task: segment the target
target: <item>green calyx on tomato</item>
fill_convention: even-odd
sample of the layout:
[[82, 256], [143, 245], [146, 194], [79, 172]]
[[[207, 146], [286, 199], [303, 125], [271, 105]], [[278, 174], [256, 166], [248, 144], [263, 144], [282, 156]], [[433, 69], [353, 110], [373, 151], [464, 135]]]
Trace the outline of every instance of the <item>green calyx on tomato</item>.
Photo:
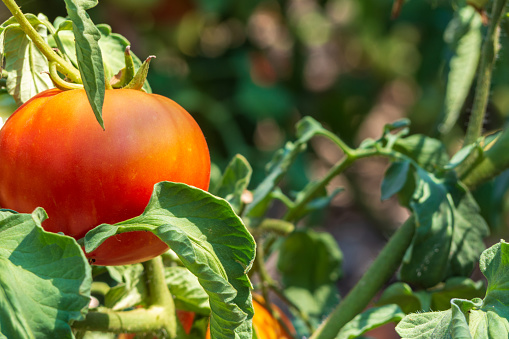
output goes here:
[[[102, 129], [95, 119], [84, 90], [67, 90], [51, 89], [38, 94], [19, 108], [6, 122], [0, 132], [0, 206], [22, 212], [32, 212], [38, 205], [45, 209], [50, 218], [41, 224], [47, 231], [60, 232], [80, 240], [89, 230], [102, 223], [116, 223], [136, 216], [142, 213], [150, 198], [154, 184], [161, 181], [181, 182], [206, 190], [208, 186], [210, 173], [210, 157], [205, 139], [197, 123], [183, 108], [168, 98], [131, 89], [106, 90], [103, 113], [106, 130]], [[97, 265], [119, 265], [135, 263], [150, 259], [166, 251], [167, 245], [150, 232], [128, 232], [109, 238], [96, 250], [85, 255]]]

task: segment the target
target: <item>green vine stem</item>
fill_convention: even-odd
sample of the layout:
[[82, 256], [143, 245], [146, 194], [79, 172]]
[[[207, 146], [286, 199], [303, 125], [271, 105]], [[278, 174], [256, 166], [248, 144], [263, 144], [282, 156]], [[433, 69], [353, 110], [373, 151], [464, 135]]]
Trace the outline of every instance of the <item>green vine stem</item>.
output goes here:
[[113, 311], [109, 309], [100, 308], [96, 311], [91, 311], [87, 314], [86, 319], [82, 321], [74, 322], [72, 326], [75, 330], [82, 331], [97, 331], [118, 333], [127, 332], [147, 333], [148, 332], [164, 331], [164, 338], [185, 338], [186, 334], [181, 325], [176, 318], [175, 308], [173, 299], [166, 284], [164, 274], [164, 267], [160, 256], [143, 263], [145, 271], [147, 286], [149, 295], [148, 308], [144, 309], [137, 309], [129, 311]]
[[493, 0], [490, 22], [484, 41], [482, 48], [475, 94], [474, 103], [470, 120], [468, 125], [464, 143], [466, 145], [473, 143], [481, 136], [484, 119], [489, 96], [493, 68], [496, 60], [496, 55], [498, 51], [499, 35], [499, 26], [502, 18], [505, 12], [504, 10], [508, 0]]
[[355, 317], [357, 314], [361, 313], [380, 289], [390, 278], [398, 268], [408, 247], [412, 240], [415, 230], [415, 223], [411, 216], [393, 235], [358, 283], [355, 286], [346, 296], [337, 307], [315, 332], [311, 335], [310, 339], [332, 339], [336, 337], [342, 327]]
[[56, 62], [58, 66], [58, 70], [75, 83], [82, 83], [81, 78], [78, 70], [54, 51], [37, 32], [27, 20], [19, 7], [14, 0], [2, 0], [11, 13], [16, 19], [20, 25], [21, 28], [50, 62]]
[[305, 188], [305, 194], [298, 197], [292, 206], [288, 210], [282, 220], [289, 221], [295, 221], [296, 217], [315, 196], [323, 189], [327, 186], [332, 179], [344, 171], [349, 167], [357, 160], [364, 158], [375, 156], [383, 156], [394, 160], [404, 158], [413, 163], [412, 159], [405, 157], [401, 154], [392, 150], [383, 148], [375, 148], [371, 149], [365, 149], [349, 150], [341, 160], [333, 166], [325, 176], [319, 181], [310, 183], [310, 186]]

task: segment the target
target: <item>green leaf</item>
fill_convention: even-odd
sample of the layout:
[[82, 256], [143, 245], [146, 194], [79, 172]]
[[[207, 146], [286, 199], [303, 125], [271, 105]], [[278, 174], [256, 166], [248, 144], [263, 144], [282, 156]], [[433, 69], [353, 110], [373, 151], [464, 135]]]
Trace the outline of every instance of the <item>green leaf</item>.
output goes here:
[[457, 299], [453, 299], [451, 302], [452, 317], [451, 322], [451, 334], [453, 338], [464, 339], [472, 339], [470, 331], [467, 318], [472, 309], [476, 308], [481, 306], [481, 302], [477, 301], [475, 302], [467, 300]]
[[405, 317], [405, 313], [401, 310], [399, 306], [394, 304], [371, 308], [359, 314], [342, 328], [336, 338], [337, 339], [354, 339], [371, 330], [386, 324], [393, 322], [398, 322]]
[[385, 289], [376, 304], [380, 306], [393, 304], [397, 304], [406, 314], [423, 310], [420, 300], [417, 295], [413, 292], [412, 288], [408, 284], [401, 282], [396, 282]]
[[455, 168], [459, 165], [473, 153], [477, 151], [479, 146], [477, 143], [473, 143], [466, 146], [462, 148], [457, 152], [455, 153], [449, 162], [445, 167], [444, 165], [444, 169], [451, 169]]
[[47, 232], [40, 226], [46, 215], [42, 209], [38, 209], [31, 214], [18, 214], [12, 211], [0, 210], [0, 332], [9, 338], [74, 338], [69, 323], [75, 320], [82, 320], [87, 310], [90, 298], [91, 270], [81, 249], [74, 239], [63, 235]]
[[451, 276], [469, 276], [479, 255], [484, 249], [483, 238], [489, 234], [488, 226], [479, 213], [479, 208], [470, 193], [455, 183], [454, 178], [446, 179], [440, 179], [418, 167], [417, 169], [417, 187], [410, 204], [415, 216], [417, 227], [412, 244], [401, 268], [401, 277], [404, 281], [424, 287], [431, 287]]
[[383, 181], [381, 187], [381, 200], [387, 200], [392, 196], [400, 191], [404, 186], [407, 180], [407, 176], [410, 166], [410, 161], [398, 161], [393, 163], [392, 163], [385, 173]]
[[419, 166], [423, 167], [426, 171], [431, 172], [446, 165], [449, 161], [449, 157], [446, 149], [442, 142], [436, 139], [428, 137], [424, 135], [415, 134], [405, 138], [399, 138], [395, 143], [393, 149], [406, 155], [415, 160]]
[[450, 309], [449, 311], [433, 312], [412, 314], [408, 315], [400, 321], [396, 327], [397, 333], [404, 339], [452, 339], [450, 332], [450, 325], [452, 318], [452, 313]]
[[105, 300], [104, 303], [106, 307], [116, 310], [121, 310], [132, 307], [142, 302], [147, 294], [146, 283], [144, 277], [144, 272], [142, 264], [134, 264], [136, 265], [120, 266], [107, 266], [107, 269], [111, 276], [120, 283], [115, 286], [111, 287], [105, 296]]
[[101, 37], [100, 32], [85, 11], [97, 5], [98, 0], [65, 0], [67, 11], [70, 18], [73, 23], [73, 31], [76, 44], [75, 46], [78, 65], [85, 90], [89, 101], [97, 120], [104, 130], [104, 123], [102, 117], [102, 108], [104, 100], [105, 90], [105, 74], [103, 65], [102, 54], [98, 42]]
[[[62, 31], [70, 31], [72, 32], [73, 27], [73, 23], [71, 20], [67, 20], [61, 17], [58, 17], [55, 21], [55, 27], [57, 27], [56, 33], [58, 33]], [[58, 20], [57, 19], [61, 19], [60, 20], [56, 21]], [[57, 26], [57, 21], [58, 23], [58, 25]], [[74, 51], [75, 53], [75, 48]]]
[[473, 194], [481, 209], [481, 213], [488, 223], [491, 230], [498, 230], [505, 226], [505, 214], [504, 207], [505, 201], [504, 197], [509, 187], [509, 170], [505, 170], [495, 178], [477, 187]]
[[305, 149], [306, 144], [298, 141], [294, 143], [288, 142], [283, 149], [278, 150], [271, 161], [267, 166], [267, 171], [268, 173], [263, 181], [257, 186], [253, 192], [253, 201], [245, 207], [245, 215], [251, 218], [259, 218], [263, 217], [271, 200], [270, 194], [274, 190], [298, 155]]
[[408, 284], [401, 282], [397, 282], [386, 288], [375, 305], [397, 304], [407, 314], [415, 312], [430, 311], [437, 311], [448, 310], [451, 306], [450, 301], [453, 299], [471, 299], [485, 296], [485, 289], [483, 281], [475, 282], [468, 278], [464, 277], [453, 277], [446, 280], [446, 282], [432, 289], [414, 292]]
[[398, 120], [393, 122], [394, 123], [386, 124], [384, 127], [384, 132], [389, 132], [398, 129], [405, 128], [409, 127], [411, 123], [409, 119], [407, 118], [403, 118]]
[[483, 309], [488, 309], [490, 308], [499, 310], [499, 313], [509, 319], [509, 295], [507, 292], [509, 289], [509, 244], [503, 241], [499, 242], [501, 243], [496, 244], [482, 253], [479, 264], [480, 269], [487, 279], [488, 281], [487, 292], [483, 302]]
[[[3, 54], [5, 58], [5, 69], [8, 73], [6, 86], [8, 91], [15, 99], [17, 104], [21, 105], [37, 94], [47, 89], [54, 87], [52, 82], [48, 74], [49, 68], [47, 60], [43, 55], [26, 35], [18, 24], [10, 24], [0, 31], [0, 56]], [[35, 28], [42, 37], [47, 41], [47, 29], [43, 24], [38, 24]], [[30, 20], [34, 24], [41, 22], [34, 15]], [[0, 65], [2, 59], [0, 57]]]
[[117, 233], [139, 230], [151, 231], [167, 244], [179, 257], [185, 266], [196, 276], [210, 298], [211, 318], [211, 335], [216, 338], [232, 338], [235, 330], [235, 337], [244, 338], [251, 337], [251, 320], [253, 313], [250, 291], [251, 285], [246, 274], [252, 266], [255, 253], [255, 244], [254, 240], [243, 224], [241, 220], [234, 212], [229, 203], [202, 190], [180, 183], [161, 182], [155, 185], [151, 199], [143, 214], [138, 217], [113, 225], [102, 224], [88, 232], [85, 238], [85, 248], [88, 253], [98, 247], [107, 238], [99, 239], [96, 234], [109, 234], [104, 229], [118, 227]]
[[405, 339], [445, 339], [454, 338], [491, 339], [506, 338], [509, 331], [509, 296], [507, 292], [509, 288], [509, 243], [501, 242], [484, 251], [481, 256], [480, 263], [480, 268], [488, 281], [487, 293], [483, 301], [477, 297], [472, 300], [454, 299], [450, 301], [451, 309], [447, 311], [416, 314], [411, 314], [405, 317], [396, 327], [396, 331]]
[[319, 233], [312, 230], [300, 230], [291, 234], [286, 238], [281, 246], [277, 266], [281, 274], [282, 283], [285, 287], [284, 293], [291, 300], [304, 312], [314, 316], [322, 316], [338, 302], [338, 291], [335, 284], [342, 274], [341, 268], [342, 254], [334, 238], [328, 233]]
[[200, 284], [198, 278], [187, 269], [183, 267], [169, 267], [165, 269], [165, 275], [166, 281], [175, 301], [175, 305], [177, 309], [190, 311], [207, 316], [210, 314], [210, 308], [208, 295]]
[[238, 154], [230, 162], [226, 168], [221, 178], [214, 189], [211, 193], [223, 198], [229, 202], [236, 213], [240, 212], [242, 204], [241, 198], [243, 193], [247, 188], [251, 178], [252, 169], [248, 161], [243, 156]]
[[450, 70], [448, 75], [444, 106], [443, 119], [438, 128], [441, 134], [445, 134], [450, 131], [457, 121], [475, 76], [479, 60], [482, 40], [482, 19], [480, 14], [471, 6], [462, 6], [455, 14], [455, 17], [449, 24], [446, 30], [445, 37], [454, 53], [449, 63]]
[[440, 288], [434, 289], [429, 292], [431, 296], [431, 310], [447, 310], [450, 306], [450, 299], [467, 299], [482, 298], [485, 294], [486, 289], [482, 280], [475, 282], [469, 278], [463, 277], [452, 277], [445, 282]]
[[[116, 310], [123, 310], [137, 305], [143, 302], [147, 295], [146, 283], [144, 279], [144, 270], [141, 264], [121, 266], [108, 266], [106, 267], [111, 277], [119, 283], [115, 286], [111, 287], [105, 297], [105, 306]], [[210, 314], [209, 300], [208, 295], [200, 284], [197, 277], [184, 267], [165, 267], [165, 280], [172, 295], [177, 309], [191, 311], [206, 316]]]
[[[128, 46], [130, 46], [130, 43], [126, 38], [119, 34], [113, 33], [110, 26], [105, 24], [98, 24], [97, 27], [101, 36], [98, 43], [101, 50], [104, 67], [109, 71], [105, 72], [111, 74], [116, 74], [125, 67], [125, 51]], [[74, 34], [70, 31], [72, 28], [72, 22], [69, 20], [59, 21], [57, 33], [64, 47], [64, 51], [65, 53], [76, 66], [77, 64]], [[143, 62], [131, 51], [129, 53], [135, 68], [139, 69]], [[152, 92], [148, 81], [145, 81], [143, 85], [143, 90], [148, 93]], [[57, 22], [55, 22], [55, 26], [57, 26]]]

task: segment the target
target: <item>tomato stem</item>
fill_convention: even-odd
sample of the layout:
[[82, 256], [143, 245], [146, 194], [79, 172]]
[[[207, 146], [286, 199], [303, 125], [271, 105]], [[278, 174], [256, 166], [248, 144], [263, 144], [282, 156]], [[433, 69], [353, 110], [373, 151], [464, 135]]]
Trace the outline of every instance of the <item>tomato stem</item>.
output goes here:
[[467, 129], [464, 145], [472, 144], [481, 136], [484, 119], [489, 96], [493, 68], [496, 61], [496, 57], [498, 49], [499, 37], [499, 26], [502, 18], [505, 13], [504, 10], [508, 0], [495, 0], [493, 3], [490, 23], [482, 46], [480, 62], [473, 107]]
[[152, 306], [146, 309], [142, 308], [128, 311], [115, 311], [105, 308], [100, 308], [96, 311], [89, 311], [84, 321], [78, 321], [73, 323], [72, 327], [77, 330], [96, 331], [117, 333], [130, 332], [155, 332], [161, 330], [161, 320], [167, 317], [165, 308], [158, 306]]
[[162, 261], [162, 257], [159, 256], [143, 263], [144, 269], [145, 269], [146, 281], [149, 293], [150, 303], [151, 307], [159, 306], [165, 310], [166, 314], [162, 321], [161, 328], [165, 330], [168, 338], [177, 338], [177, 331], [180, 337], [184, 332], [184, 331], [181, 325], [177, 320], [175, 307], [173, 298], [169, 290], [165, 280], [164, 266]]
[[49, 74], [52, 81], [54, 85], [58, 88], [62, 90], [83, 89], [84, 87], [80, 84], [70, 83], [64, 80], [58, 75], [57, 68], [57, 63], [53, 61], [49, 61]]
[[164, 331], [164, 338], [186, 338], [187, 336], [181, 324], [177, 320], [174, 302], [165, 280], [164, 267], [162, 262], [162, 258], [159, 256], [144, 263], [143, 263], [148, 291], [147, 308], [143, 308], [127, 311], [113, 311], [107, 308], [100, 308], [88, 313], [85, 320], [76, 322], [72, 325], [75, 330], [82, 331], [98, 331], [118, 333], [127, 332], [136, 332], [140, 333]]
[[11, 13], [16, 18], [22, 29], [47, 59], [56, 63], [58, 70], [75, 83], [81, 83], [81, 77], [78, 70], [54, 51], [37, 32], [24, 15], [19, 7], [14, 0], [2, 0]]

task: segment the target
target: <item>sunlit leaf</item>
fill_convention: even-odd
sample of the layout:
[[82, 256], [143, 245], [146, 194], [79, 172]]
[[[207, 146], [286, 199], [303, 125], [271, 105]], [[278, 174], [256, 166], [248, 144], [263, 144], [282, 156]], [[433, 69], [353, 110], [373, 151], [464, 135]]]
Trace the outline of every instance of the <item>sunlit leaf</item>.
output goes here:
[[84, 319], [90, 299], [91, 270], [81, 249], [73, 238], [44, 231], [40, 225], [47, 215], [41, 208], [30, 214], [20, 214], [5, 210], [0, 210], [0, 332], [10, 338], [73, 338], [70, 325], [71, 321]]
[[75, 46], [76, 50], [77, 61], [85, 90], [89, 101], [98, 122], [104, 128], [102, 116], [102, 108], [104, 100], [105, 90], [105, 75], [102, 58], [102, 54], [98, 42], [101, 37], [100, 32], [85, 11], [97, 5], [97, 0], [65, 0], [67, 11], [70, 18], [73, 24], [73, 31], [76, 44]]
[[[8, 91], [15, 99], [18, 105], [21, 105], [37, 94], [47, 89], [54, 87], [52, 82], [48, 74], [49, 68], [47, 60], [23, 31], [18, 24], [11, 24], [0, 32], [0, 46], [3, 39], [3, 53], [5, 60], [5, 69], [8, 73], [6, 86]], [[46, 41], [47, 37], [47, 31], [46, 27], [38, 24], [37, 29], [38, 32]], [[36, 17], [32, 20], [38, 20]]]
[[400, 306], [392, 304], [383, 306], [371, 308], [359, 314], [344, 326], [336, 337], [338, 339], [354, 339], [369, 331], [386, 324], [393, 322], [397, 323], [404, 318], [405, 314], [399, 307]]
[[410, 204], [414, 213], [417, 227], [412, 245], [406, 256], [401, 271], [401, 280], [426, 287], [431, 287], [451, 276], [469, 276], [479, 255], [484, 249], [483, 238], [489, 234], [488, 226], [480, 214], [479, 208], [470, 193], [460, 186], [444, 179], [440, 179], [418, 167], [417, 172], [417, 187]]
[[241, 220], [233, 211], [229, 203], [202, 190], [180, 183], [161, 182], [155, 185], [152, 197], [144, 213], [138, 217], [113, 225], [102, 224], [88, 233], [85, 238], [85, 249], [88, 253], [98, 247], [111, 232], [103, 231], [112, 227], [118, 233], [140, 230], [152, 232], [165, 242], [177, 254], [184, 265], [196, 276], [210, 298], [211, 320], [211, 333], [214, 338], [230, 338], [234, 337], [244, 338], [251, 337], [251, 318], [253, 314], [250, 291], [251, 285], [246, 274], [253, 263], [255, 252], [255, 244], [254, 240], [243, 224]]

